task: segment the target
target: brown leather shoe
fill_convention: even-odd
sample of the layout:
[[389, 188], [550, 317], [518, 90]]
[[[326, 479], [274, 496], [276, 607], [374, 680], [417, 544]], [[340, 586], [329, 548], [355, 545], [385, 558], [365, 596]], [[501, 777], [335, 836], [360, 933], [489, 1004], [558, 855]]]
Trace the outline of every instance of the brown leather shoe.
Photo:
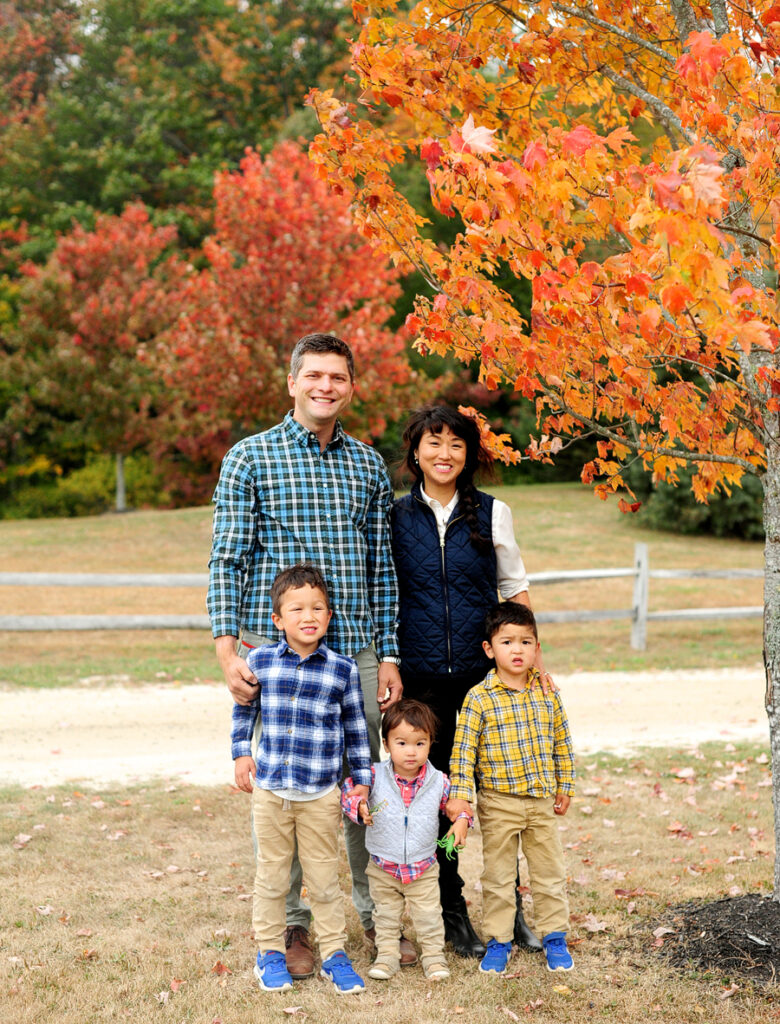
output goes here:
[[284, 937], [286, 952], [285, 954], [287, 969], [293, 979], [302, 979], [312, 976], [315, 970], [314, 961], [314, 955], [307, 930], [301, 926], [291, 926], [286, 928]]
[[[401, 934], [400, 941], [400, 965], [403, 967], [411, 966], [417, 963], [418, 959], [417, 951], [411, 941]], [[370, 929], [365, 929], [365, 937], [370, 949], [372, 956], [376, 954], [376, 943], [375, 945], [376, 934], [375, 927]]]

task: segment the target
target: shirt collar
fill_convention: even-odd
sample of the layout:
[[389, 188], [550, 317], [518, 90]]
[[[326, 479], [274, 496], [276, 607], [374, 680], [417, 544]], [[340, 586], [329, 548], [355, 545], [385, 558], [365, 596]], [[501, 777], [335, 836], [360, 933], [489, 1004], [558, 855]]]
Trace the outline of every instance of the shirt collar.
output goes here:
[[425, 503], [435, 511], [440, 508], [448, 518], [451, 515], [458, 503], [459, 497], [457, 490], [448, 504], [444, 506], [436, 499], [429, 496], [425, 491], [421, 483], [420, 485], [420, 496]]
[[422, 785], [425, 779], [427, 770], [427, 762], [421, 768], [417, 775], [412, 779], [406, 779], [394, 771], [395, 780], [398, 785], [407, 786], [415, 784]]
[[[484, 685], [487, 689], [502, 688], [508, 690], [513, 689], [505, 686], [502, 682], [498, 674], [496, 669], [490, 669], [484, 681]], [[538, 669], [534, 667], [529, 669], [529, 680], [533, 677], [534, 685], [539, 678]], [[529, 686], [524, 689], [530, 691], [533, 687]], [[513, 691], [516, 692], [525, 692], [523, 691]]]
[[[316, 435], [294, 419], [292, 411], [288, 411], [282, 422], [282, 426], [289, 436], [298, 442], [302, 447], [308, 447], [315, 444], [319, 450], [319, 440]], [[332, 447], [343, 445], [346, 435], [339, 421], [336, 421], [333, 436], [326, 446], [326, 450]]]
[[299, 661], [305, 661], [311, 658], [318, 656], [326, 660], [330, 651], [324, 641], [321, 641], [317, 649], [309, 655], [302, 657], [288, 645], [286, 638], [282, 637], [278, 645], [277, 652], [281, 657], [288, 653], [299, 659]]

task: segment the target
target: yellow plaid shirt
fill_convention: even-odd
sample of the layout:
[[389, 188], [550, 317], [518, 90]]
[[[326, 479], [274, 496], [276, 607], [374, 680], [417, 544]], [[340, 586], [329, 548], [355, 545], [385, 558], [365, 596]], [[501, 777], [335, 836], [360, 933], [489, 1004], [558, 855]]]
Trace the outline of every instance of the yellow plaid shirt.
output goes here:
[[483, 681], [468, 692], [458, 719], [450, 765], [451, 790], [450, 797], [474, 802], [475, 777], [481, 788], [507, 793], [536, 797], [549, 797], [559, 793], [573, 795], [575, 773], [573, 752], [567, 718], [558, 691], [545, 695], [538, 684], [520, 691], [504, 686], [494, 669]]

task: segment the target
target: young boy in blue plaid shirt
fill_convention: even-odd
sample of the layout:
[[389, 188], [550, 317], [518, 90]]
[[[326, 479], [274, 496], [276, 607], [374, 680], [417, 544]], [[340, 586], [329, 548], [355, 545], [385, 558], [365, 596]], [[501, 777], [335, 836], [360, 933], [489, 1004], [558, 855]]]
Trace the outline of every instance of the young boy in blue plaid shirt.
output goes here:
[[[322, 641], [331, 617], [327, 589], [321, 573], [314, 566], [301, 564], [279, 572], [272, 585], [273, 622], [285, 635], [278, 644], [254, 648], [246, 659], [259, 684], [258, 697], [249, 705], [234, 705], [231, 737], [237, 787], [252, 794], [254, 826], [258, 842], [252, 925], [259, 949], [254, 970], [261, 989], [280, 992], [293, 986], [285, 960], [285, 899], [290, 887], [290, 867], [296, 842], [317, 927], [322, 965], [321, 973], [339, 993], [362, 992], [364, 984], [344, 952], [346, 925], [343, 899], [338, 880], [338, 839], [341, 817], [339, 784], [345, 750], [357, 793], [367, 798], [371, 779], [371, 756], [357, 667], [353, 659], [333, 653]], [[262, 728], [255, 760], [250, 753], [255, 721], [262, 708]]]
[[484, 681], [468, 691], [459, 716], [450, 765], [451, 790], [446, 812], [451, 820], [471, 807], [476, 780], [479, 786], [477, 804], [483, 843], [483, 932], [489, 940], [480, 968], [485, 973], [504, 974], [511, 952], [516, 903], [514, 896], [519, 840], [527, 860], [534, 903], [536, 930], [540, 932], [549, 970], [572, 970], [573, 962], [567, 948], [568, 907], [563, 853], [556, 818], [567, 812], [574, 789], [574, 760], [567, 718], [558, 692], [543, 693], [535, 664], [539, 647], [536, 623], [531, 609], [519, 603], [505, 602], [493, 607], [486, 617], [484, 651], [497, 664]]

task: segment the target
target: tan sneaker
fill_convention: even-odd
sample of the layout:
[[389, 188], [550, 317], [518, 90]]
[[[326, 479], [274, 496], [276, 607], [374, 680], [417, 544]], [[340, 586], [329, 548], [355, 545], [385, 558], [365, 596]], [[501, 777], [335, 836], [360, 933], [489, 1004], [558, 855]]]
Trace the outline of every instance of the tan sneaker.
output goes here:
[[450, 971], [444, 962], [434, 962], [424, 967], [424, 974], [427, 980], [437, 981], [446, 979], [450, 977]]
[[398, 972], [398, 966], [389, 964], [385, 962], [377, 960], [370, 967], [367, 973], [370, 978], [378, 980], [388, 980]]

